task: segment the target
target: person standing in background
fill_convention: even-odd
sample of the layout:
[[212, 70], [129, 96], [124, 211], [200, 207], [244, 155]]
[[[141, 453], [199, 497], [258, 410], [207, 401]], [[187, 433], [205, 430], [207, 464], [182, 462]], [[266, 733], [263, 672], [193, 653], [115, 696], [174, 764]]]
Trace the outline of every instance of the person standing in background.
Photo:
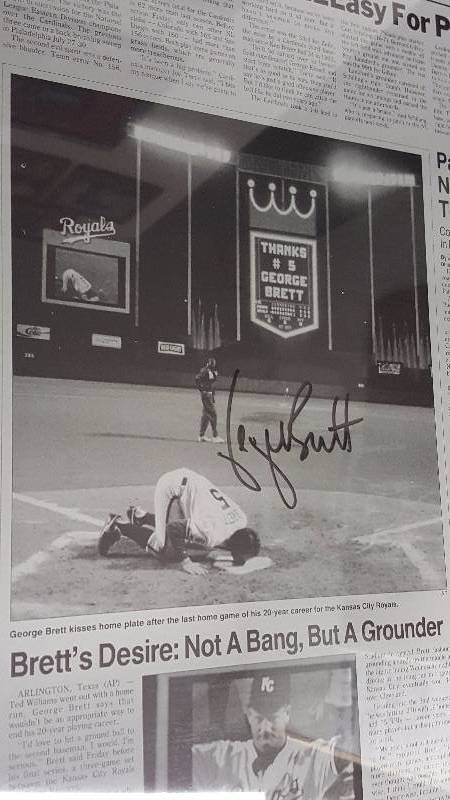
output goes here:
[[[215, 443], [222, 443], [224, 440], [218, 435], [217, 426], [217, 414], [215, 406], [215, 401], [214, 384], [218, 376], [215, 359], [211, 357], [196, 376], [195, 381], [196, 386], [200, 392], [202, 401], [202, 411], [198, 441], [203, 442], [211, 441]], [[213, 436], [211, 440], [205, 435], [209, 424], [211, 427]]]

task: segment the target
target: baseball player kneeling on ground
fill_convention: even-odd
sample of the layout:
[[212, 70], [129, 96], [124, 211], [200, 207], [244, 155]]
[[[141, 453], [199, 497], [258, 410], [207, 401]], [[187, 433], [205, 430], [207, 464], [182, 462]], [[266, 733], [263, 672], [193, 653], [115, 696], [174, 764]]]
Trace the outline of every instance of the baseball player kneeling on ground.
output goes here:
[[94, 302], [99, 302], [100, 298], [93, 289], [91, 284], [82, 274], [71, 268], [68, 268], [63, 272], [61, 290], [62, 295], [71, 298], [93, 303]]
[[349, 800], [354, 798], [352, 765], [348, 756], [344, 758], [335, 751], [338, 737], [328, 740], [320, 739], [309, 741], [288, 737], [287, 730], [290, 718], [290, 676], [284, 672], [267, 673], [263, 671], [253, 679], [249, 704], [245, 712], [252, 737], [247, 741], [233, 741], [223, 740], [192, 745], [193, 771], [193, 789], [199, 791], [253, 791], [264, 792], [267, 800]]
[[[235, 565], [242, 565], [250, 558], [258, 555], [260, 547], [259, 535], [252, 529], [247, 527], [247, 517], [239, 506], [206, 478], [192, 470], [181, 468], [163, 474], [156, 484], [154, 500], [155, 513], [151, 514], [138, 507], [129, 507], [125, 518], [112, 513], [101, 532], [98, 547], [100, 555], [106, 556], [112, 546], [123, 536], [130, 538], [150, 554], [156, 557], [163, 563], [178, 562], [187, 573], [194, 574], [204, 574], [207, 568], [199, 562], [217, 548], [230, 551]], [[177, 504], [183, 518], [170, 521], [173, 504]]]

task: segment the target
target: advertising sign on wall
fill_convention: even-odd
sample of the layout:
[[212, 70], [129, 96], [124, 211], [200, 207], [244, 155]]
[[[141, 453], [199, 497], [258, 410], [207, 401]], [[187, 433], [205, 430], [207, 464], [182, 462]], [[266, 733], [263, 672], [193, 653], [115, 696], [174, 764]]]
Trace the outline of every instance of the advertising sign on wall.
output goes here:
[[121, 349], [122, 345], [122, 341], [121, 337], [103, 334], [93, 333], [92, 336], [92, 346], [112, 348], [113, 349]]
[[378, 371], [379, 375], [393, 375], [398, 376], [401, 374], [402, 364], [399, 362], [377, 361]]
[[185, 344], [181, 343], [158, 341], [157, 353], [161, 354], [180, 355], [182, 356], [185, 355]]
[[17, 332], [18, 336], [26, 338], [37, 339], [49, 341], [50, 339], [50, 328], [36, 325], [22, 324], [17, 324]]

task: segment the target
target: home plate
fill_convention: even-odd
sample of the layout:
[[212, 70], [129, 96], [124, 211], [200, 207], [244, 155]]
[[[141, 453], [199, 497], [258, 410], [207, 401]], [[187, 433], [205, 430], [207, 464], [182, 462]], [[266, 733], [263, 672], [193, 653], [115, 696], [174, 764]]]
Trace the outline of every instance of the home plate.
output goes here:
[[240, 575], [246, 574], [265, 569], [273, 565], [273, 560], [269, 557], [258, 556], [249, 559], [242, 565], [236, 566], [226, 561], [218, 559], [214, 561], [214, 565], [216, 568], [224, 570], [231, 574]]

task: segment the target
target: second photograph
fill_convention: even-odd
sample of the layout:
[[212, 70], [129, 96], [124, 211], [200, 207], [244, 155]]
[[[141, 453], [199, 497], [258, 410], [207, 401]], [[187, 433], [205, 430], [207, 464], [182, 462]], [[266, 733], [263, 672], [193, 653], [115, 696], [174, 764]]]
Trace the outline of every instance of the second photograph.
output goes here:
[[355, 656], [337, 658], [308, 659], [287, 666], [271, 663], [252, 668], [222, 671], [208, 670], [179, 674], [144, 677], [142, 682], [144, 783], [146, 791], [244, 791], [263, 792], [267, 800], [362, 800], [362, 784]]

